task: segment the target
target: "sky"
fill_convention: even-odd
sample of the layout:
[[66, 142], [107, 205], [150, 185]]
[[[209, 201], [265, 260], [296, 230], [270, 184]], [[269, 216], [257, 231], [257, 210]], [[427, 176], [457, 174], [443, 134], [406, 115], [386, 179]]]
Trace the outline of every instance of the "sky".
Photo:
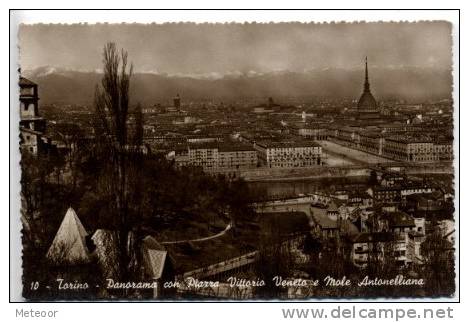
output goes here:
[[232, 73], [261, 73], [277, 71], [304, 71], [329, 68], [362, 68], [365, 55], [371, 66], [390, 67], [452, 68], [451, 23], [441, 22], [392, 23], [329, 23], [317, 24], [287, 23], [265, 24], [248, 23], [244, 24], [195, 24], [191, 23], [143, 24], [77, 24], [73, 25], [51, 24], [21, 25], [19, 32], [20, 64], [22, 69], [28, 70], [46, 66], [76, 70], [100, 70], [102, 66], [102, 53], [105, 42], [114, 41], [118, 47], [127, 50], [135, 72], [149, 72], [173, 75], [224, 75]]

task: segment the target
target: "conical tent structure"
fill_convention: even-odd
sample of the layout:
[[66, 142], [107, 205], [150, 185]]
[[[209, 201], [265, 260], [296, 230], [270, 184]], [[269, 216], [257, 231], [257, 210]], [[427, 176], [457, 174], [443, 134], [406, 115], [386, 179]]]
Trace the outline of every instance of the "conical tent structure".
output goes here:
[[56, 264], [60, 265], [65, 264], [75, 264], [86, 263], [90, 261], [90, 255], [86, 243], [86, 237], [88, 234], [83, 226], [74, 210], [69, 208], [47, 253], [47, 258]]

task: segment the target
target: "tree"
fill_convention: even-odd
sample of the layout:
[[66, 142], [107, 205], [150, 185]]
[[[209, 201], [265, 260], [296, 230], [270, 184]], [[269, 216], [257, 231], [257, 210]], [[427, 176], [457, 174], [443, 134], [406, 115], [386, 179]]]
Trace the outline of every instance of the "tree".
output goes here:
[[63, 164], [63, 160], [59, 156], [44, 154], [32, 155], [27, 152], [22, 153], [20, 165], [21, 169], [21, 188], [22, 206], [24, 211], [27, 216], [31, 216], [34, 212], [39, 211], [43, 208], [44, 204], [48, 202], [47, 197], [47, 193], [50, 193], [52, 184], [58, 188], [60, 185], [60, 169]]
[[135, 118], [135, 125], [133, 139], [133, 145], [136, 147], [141, 147], [143, 144], [144, 131], [143, 130], [144, 119], [143, 118], [142, 107], [140, 103], [138, 103], [135, 109], [135, 114], [134, 112]]
[[425, 285], [427, 296], [451, 296], [455, 291], [454, 247], [444, 234], [440, 228], [436, 227], [434, 232], [428, 235], [425, 240], [421, 245], [421, 252], [424, 263], [423, 266], [423, 273], [426, 279]]
[[257, 294], [259, 297], [272, 298], [279, 298], [285, 290], [282, 287], [275, 285], [274, 278], [279, 277], [286, 278], [291, 276], [294, 266], [294, 255], [292, 254], [289, 241], [285, 237], [281, 235], [281, 228], [276, 224], [267, 224], [263, 232], [260, 237], [258, 259], [255, 266], [255, 270], [256, 276], [265, 282], [264, 286], [257, 288]]
[[253, 194], [252, 194], [246, 181], [242, 177], [228, 183], [222, 180], [217, 190], [226, 193], [225, 198], [221, 200], [228, 205], [229, 209], [229, 215], [230, 215], [233, 227], [236, 228], [237, 224], [242, 221], [251, 219], [255, 213], [251, 205], [254, 201]]
[[71, 174], [72, 180], [72, 188], [75, 189], [78, 175], [78, 163], [81, 157], [80, 153], [79, 144], [82, 139], [84, 135], [83, 131], [77, 124], [71, 123], [58, 123], [55, 127], [55, 131], [60, 137], [66, 146], [67, 150], [67, 154], [66, 159]]
[[371, 170], [370, 173], [369, 184], [372, 186], [374, 186], [378, 184], [378, 180], [377, 173], [375, 170]]
[[122, 49], [119, 55], [115, 42], [105, 44], [103, 55], [103, 77], [100, 86], [96, 86], [95, 99], [95, 126], [96, 146], [103, 165], [103, 170], [100, 177], [101, 187], [105, 194], [111, 195], [113, 201], [111, 208], [114, 212], [114, 220], [111, 224], [119, 231], [119, 241], [120, 265], [123, 270], [122, 275], [124, 279], [129, 277], [126, 268], [131, 257], [127, 249], [127, 240], [131, 228], [129, 224], [129, 196], [130, 192], [129, 181], [129, 167], [131, 163], [128, 158], [134, 151], [133, 146], [128, 144], [129, 90], [132, 71], [132, 65], [127, 69], [127, 52]]

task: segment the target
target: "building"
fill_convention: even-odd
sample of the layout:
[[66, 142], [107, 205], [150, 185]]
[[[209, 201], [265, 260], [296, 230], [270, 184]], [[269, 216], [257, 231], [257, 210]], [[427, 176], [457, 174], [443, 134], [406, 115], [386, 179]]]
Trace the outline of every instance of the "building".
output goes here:
[[174, 160], [175, 164], [179, 167], [183, 167], [188, 165], [190, 164], [190, 160], [187, 147], [186, 148], [176, 149], [175, 150], [168, 153], [167, 158], [167, 159]]
[[418, 255], [416, 255], [416, 241], [415, 237], [417, 234], [413, 231], [408, 233], [396, 234], [390, 232], [360, 233], [353, 241], [351, 256], [352, 262], [358, 267], [363, 268], [370, 264], [372, 265], [378, 262], [388, 261], [393, 262], [398, 266], [402, 267], [412, 264], [420, 254], [420, 241], [418, 241]]
[[398, 203], [404, 200], [409, 196], [417, 194], [429, 194], [436, 191], [435, 187], [423, 181], [415, 181], [417, 182], [409, 181], [400, 182], [402, 183], [386, 186], [381, 185], [373, 187], [373, 197], [375, 202], [389, 204]]
[[305, 124], [298, 127], [298, 135], [316, 140], [327, 140], [328, 138], [328, 129], [325, 123], [313, 123], [311, 124]]
[[426, 230], [426, 222], [425, 218], [421, 217], [414, 218], [413, 216], [401, 211], [395, 211], [391, 212], [384, 212], [379, 217], [379, 231], [390, 233], [393, 235], [392, 245], [394, 253], [394, 259], [398, 265], [402, 266], [414, 263], [419, 264], [421, 263], [420, 245], [425, 240]]
[[45, 136], [46, 126], [46, 120], [40, 116], [38, 103], [39, 99], [38, 92], [38, 86], [33, 82], [21, 76], [19, 80], [20, 93], [19, 97], [20, 103], [20, 151], [34, 155], [43, 154], [48, 152], [53, 146], [50, 139]]
[[244, 169], [253, 168], [257, 167], [257, 151], [250, 146], [243, 145], [237, 144], [225, 144], [227, 143], [218, 145], [218, 170], [227, 169]]
[[327, 211], [326, 214], [328, 218], [334, 221], [336, 221], [339, 219], [340, 213], [339, 209], [340, 205], [338, 201], [334, 200], [331, 200], [327, 207]]
[[204, 171], [211, 172], [227, 172], [227, 173], [239, 170], [253, 168], [257, 167], [257, 151], [252, 147], [247, 145], [224, 142], [207, 142], [199, 144], [189, 144], [187, 157], [181, 158], [180, 159], [188, 162], [186, 164], [202, 167]]
[[383, 222], [382, 226], [384, 230], [392, 232], [396, 234], [401, 234], [416, 230], [415, 222], [413, 217], [401, 211], [395, 211], [397, 212], [387, 213], [383, 214], [379, 220]]
[[440, 161], [449, 161], [453, 160], [453, 145], [452, 140], [446, 139], [440, 139], [442, 140], [438, 140], [434, 143], [433, 150], [435, 157]]
[[346, 126], [337, 126], [337, 128], [331, 130], [332, 134], [333, 140], [342, 145], [353, 148], [358, 148], [359, 144], [358, 135], [357, 129], [352, 127]]
[[173, 99], [173, 105], [176, 110], [180, 110], [181, 106], [181, 99], [178, 93]]
[[330, 218], [327, 214], [323, 214], [317, 211], [311, 210], [311, 220], [312, 234], [316, 237], [322, 239], [336, 239], [339, 237], [340, 229], [340, 220], [335, 220]]
[[365, 267], [370, 263], [378, 261], [383, 261], [385, 257], [388, 252], [393, 251], [388, 249], [390, 245], [394, 238], [393, 233], [384, 232], [380, 232], [372, 233], [364, 232], [359, 234], [352, 240], [352, 244], [351, 259], [354, 265], [361, 268]]
[[259, 161], [265, 166], [269, 168], [285, 168], [304, 167], [317, 166], [322, 164], [322, 149], [320, 145], [316, 143], [307, 141], [300, 141], [292, 142], [282, 141], [278, 142], [274, 141], [264, 141], [255, 144], [255, 148], [258, 152]]
[[437, 161], [433, 149], [433, 140], [429, 136], [423, 135], [398, 135], [396, 136], [391, 136], [386, 138], [383, 151], [384, 155], [400, 161], [419, 162], [428, 162]]
[[381, 180], [380, 182], [381, 186], [389, 187], [397, 185], [402, 185], [405, 181], [406, 183], [407, 178], [405, 174], [400, 172], [388, 171], [390, 172], [386, 172], [381, 175]]
[[385, 139], [382, 134], [375, 131], [361, 131], [359, 134], [360, 139], [359, 140], [359, 148], [364, 151], [372, 153], [372, 154], [381, 155], [383, 154], [383, 148]]
[[347, 202], [347, 206], [350, 207], [364, 209], [369, 208], [373, 206], [373, 197], [368, 194], [367, 192], [363, 191], [353, 191], [349, 196]]
[[218, 143], [205, 143], [203, 144], [190, 144], [188, 150], [189, 164], [201, 167], [206, 171], [216, 170], [218, 166]]
[[405, 199], [409, 196], [417, 194], [430, 194], [436, 191], [436, 188], [432, 185], [431, 185], [424, 181], [406, 181], [401, 187], [401, 196], [404, 200]]
[[418, 163], [442, 161], [449, 161], [453, 159], [452, 141], [449, 139], [434, 137], [431, 135], [424, 133], [416, 133], [412, 134], [405, 134], [389, 136], [385, 139], [383, 151], [383, 155], [398, 160]]
[[358, 101], [357, 106], [358, 117], [362, 119], [373, 118], [378, 117], [379, 115], [378, 105], [374, 97], [371, 92], [368, 74], [368, 70], [367, 57], [365, 59], [365, 79], [363, 92], [360, 97]]

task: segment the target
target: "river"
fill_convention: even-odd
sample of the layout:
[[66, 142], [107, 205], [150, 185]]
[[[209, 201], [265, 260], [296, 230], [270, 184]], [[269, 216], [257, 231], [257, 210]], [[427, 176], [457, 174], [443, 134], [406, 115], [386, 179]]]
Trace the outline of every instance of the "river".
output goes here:
[[306, 194], [320, 191], [332, 193], [337, 190], [343, 190], [347, 189], [356, 190], [365, 187], [369, 179], [368, 177], [347, 177], [345, 178], [324, 178], [293, 180], [269, 181], [268, 182], [258, 181], [248, 182], [249, 187], [254, 191], [261, 195], [264, 194], [270, 199], [274, 197], [280, 198], [290, 196], [297, 196], [300, 194]]

